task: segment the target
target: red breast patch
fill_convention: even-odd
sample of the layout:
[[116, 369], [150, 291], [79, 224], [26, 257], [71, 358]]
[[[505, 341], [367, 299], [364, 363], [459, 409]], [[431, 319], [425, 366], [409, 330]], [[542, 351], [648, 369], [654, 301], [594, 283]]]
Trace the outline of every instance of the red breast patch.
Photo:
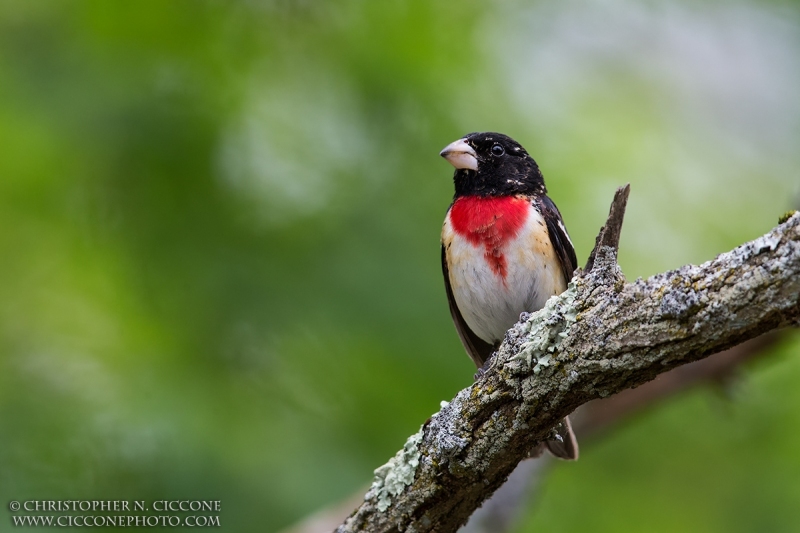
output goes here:
[[515, 197], [488, 197], [466, 196], [457, 199], [450, 210], [450, 219], [454, 231], [465, 238], [474, 246], [484, 246], [484, 257], [492, 270], [504, 280], [507, 273], [507, 263], [503, 251], [503, 246], [517, 235], [527, 219], [530, 204], [527, 199]]

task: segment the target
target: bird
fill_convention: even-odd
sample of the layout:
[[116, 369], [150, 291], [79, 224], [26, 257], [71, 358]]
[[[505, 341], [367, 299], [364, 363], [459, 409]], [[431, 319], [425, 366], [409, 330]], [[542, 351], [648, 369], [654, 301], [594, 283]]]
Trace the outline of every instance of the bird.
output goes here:
[[[450, 313], [463, 346], [478, 368], [483, 369], [504, 338], [506, 331], [516, 323], [523, 312], [534, 312], [542, 308], [550, 297], [565, 292], [577, 266], [576, 254], [558, 208], [548, 196], [543, 176], [536, 162], [520, 144], [507, 135], [493, 132], [470, 133], [446, 146], [440, 153], [455, 169], [454, 176], [455, 194], [446, 214], [441, 233], [441, 260]], [[555, 427], [550, 439], [529, 453], [534, 457], [542, 454], [545, 446], [555, 457], [567, 460], [577, 460], [579, 449], [569, 419], [565, 418]]]

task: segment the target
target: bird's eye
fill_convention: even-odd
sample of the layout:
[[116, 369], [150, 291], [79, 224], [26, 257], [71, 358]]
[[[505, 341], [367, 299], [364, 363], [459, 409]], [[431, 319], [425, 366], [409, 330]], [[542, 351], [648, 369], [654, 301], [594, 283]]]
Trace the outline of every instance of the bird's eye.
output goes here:
[[500, 145], [496, 144], [492, 146], [491, 151], [493, 155], [498, 156], [502, 156], [505, 152], [504, 148]]

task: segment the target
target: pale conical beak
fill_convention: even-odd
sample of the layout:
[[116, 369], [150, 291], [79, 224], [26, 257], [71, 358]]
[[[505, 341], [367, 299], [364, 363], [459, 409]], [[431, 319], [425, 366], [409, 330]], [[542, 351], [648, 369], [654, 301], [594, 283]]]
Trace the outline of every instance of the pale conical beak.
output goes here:
[[457, 169], [468, 169], [477, 171], [478, 167], [478, 163], [476, 153], [472, 147], [468, 145], [465, 139], [460, 139], [450, 144], [439, 153], [443, 157]]

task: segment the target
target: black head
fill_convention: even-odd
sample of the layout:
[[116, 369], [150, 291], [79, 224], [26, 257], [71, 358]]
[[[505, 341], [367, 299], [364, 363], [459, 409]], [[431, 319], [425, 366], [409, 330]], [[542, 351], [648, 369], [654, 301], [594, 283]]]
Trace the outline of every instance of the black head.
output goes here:
[[492, 132], [481, 132], [469, 134], [447, 146], [440, 154], [456, 168], [454, 176], [456, 197], [467, 195], [492, 196], [515, 194], [542, 194], [546, 193], [543, 177], [536, 163], [521, 145], [506, 135]]

